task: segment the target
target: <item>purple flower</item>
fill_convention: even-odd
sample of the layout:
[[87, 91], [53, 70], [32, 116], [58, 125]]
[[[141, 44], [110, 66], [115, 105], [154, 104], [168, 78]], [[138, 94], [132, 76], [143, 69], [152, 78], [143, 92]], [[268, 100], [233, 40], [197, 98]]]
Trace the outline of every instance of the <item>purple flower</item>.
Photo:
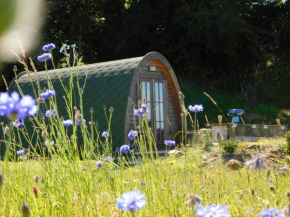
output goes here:
[[271, 184], [274, 180], [275, 179], [270, 179], [269, 181]]
[[134, 112], [135, 116], [141, 116], [147, 114], [148, 114], [148, 109], [146, 104], [142, 104], [140, 108], [136, 109]]
[[250, 167], [250, 172], [254, 170], [255, 169], [268, 169], [268, 166], [265, 160], [266, 156], [263, 154], [257, 154], [253, 156], [251, 160], [247, 161], [245, 164]]
[[224, 205], [215, 205], [213, 204], [206, 207], [201, 206], [203, 205], [197, 204], [197, 209], [195, 211], [196, 216], [199, 217], [229, 217], [230, 215], [228, 213], [228, 206]]
[[27, 217], [31, 216], [31, 213], [29, 208], [27, 204], [24, 202], [22, 208], [22, 213], [23, 217]]
[[105, 130], [102, 134], [102, 138], [103, 136], [104, 138], [109, 137], [109, 133], [106, 131]]
[[18, 127], [16, 128], [20, 128], [24, 127], [24, 123], [22, 122], [18, 119], [17, 118], [14, 122], [13, 120], [13, 126]]
[[63, 125], [65, 126], [69, 126], [73, 125], [73, 123], [71, 119], [67, 119], [69, 120], [63, 120]]
[[286, 171], [288, 169], [287, 166], [283, 166], [281, 169], [282, 171]]
[[24, 95], [20, 100], [20, 98], [19, 94], [17, 92], [13, 92], [10, 97], [7, 92], [0, 94], [0, 116], [4, 116], [9, 117], [13, 120], [18, 119], [24, 119], [29, 116], [31, 116], [37, 113], [38, 109], [38, 108], [35, 101], [32, 97], [28, 95]]
[[145, 195], [139, 191], [137, 190], [133, 190], [133, 191], [122, 194], [122, 197], [116, 199], [117, 205], [118, 208], [124, 211], [128, 210], [134, 213], [137, 209], [145, 208]]
[[35, 176], [35, 182], [37, 183], [39, 180], [39, 176]]
[[128, 138], [131, 140], [135, 139], [134, 138], [138, 136], [138, 131], [134, 130], [131, 130], [128, 135]]
[[86, 123], [86, 120], [85, 119], [81, 120], [76, 120], [75, 123], [77, 125], [83, 125], [81, 124]]
[[51, 59], [51, 54], [49, 53], [43, 53], [43, 54], [37, 57], [38, 61], [43, 62], [47, 60]]
[[188, 108], [190, 112], [199, 112], [203, 111], [203, 105], [201, 104], [202, 105], [197, 105], [191, 106], [191, 104]]
[[16, 72], [17, 70], [17, 66], [15, 64], [13, 67], [13, 71]]
[[120, 148], [120, 153], [122, 154], [130, 151], [130, 147], [127, 145], [122, 145]]
[[40, 94], [40, 97], [43, 99], [47, 99], [52, 96], [54, 96], [56, 92], [53, 90], [51, 90], [47, 89], [46, 91]]
[[55, 44], [51, 43], [43, 46], [43, 51], [48, 51], [52, 50], [56, 48]]
[[164, 143], [165, 145], [170, 146], [175, 146], [176, 144], [174, 140], [165, 140]]
[[104, 162], [108, 162], [107, 163], [113, 160], [112, 157], [108, 156], [109, 157], [101, 157], [106, 161]]
[[97, 167], [100, 168], [103, 166], [103, 163], [100, 161], [97, 162]]
[[56, 115], [56, 113], [55, 109], [50, 110], [52, 111], [48, 110], [45, 112], [45, 116], [49, 118], [51, 115], [54, 116]]
[[279, 208], [268, 208], [270, 209], [265, 209], [259, 212], [259, 217], [285, 217], [282, 212], [281, 212]]
[[17, 151], [17, 155], [19, 156], [27, 154], [26, 153], [26, 151], [24, 149], [22, 150]]

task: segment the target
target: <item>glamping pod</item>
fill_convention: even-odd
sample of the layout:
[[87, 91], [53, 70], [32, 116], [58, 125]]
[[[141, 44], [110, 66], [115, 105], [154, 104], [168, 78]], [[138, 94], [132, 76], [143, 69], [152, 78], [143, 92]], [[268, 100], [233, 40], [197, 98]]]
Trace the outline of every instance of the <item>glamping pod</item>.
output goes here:
[[[68, 86], [72, 74], [74, 78], [74, 88], [78, 77], [80, 88], [83, 88], [83, 118], [87, 120], [87, 125], [93, 115], [93, 121], [98, 121], [98, 130], [101, 132], [107, 130], [107, 122], [104, 113], [104, 105], [108, 110], [111, 106], [114, 109], [111, 126], [112, 139], [113, 143], [113, 150], [124, 144], [129, 144], [128, 134], [131, 129], [135, 129], [134, 118], [133, 103], [138, 107], [138, 102], [142, 97], [146, 99], [148, 108], [148, 119], [156, 141], [159, 148], [164, 148], [164, 140], [172, 138], [171, 132], [177, 131], [181, 129], [180, 115], [181, 113], [181, 103], [179, 99], [179, 95], [180, 88], [174, 72], [170, 64], [164, 56], [156, 52], [150, 52], [146, 56], [127, 59], [99, 63], [80, 66], [73, 68], [64, 68], [53, 70], [37, 72], [37, 74], [31, 73], [31, 80], [25, 72], [23, 72], [17, 76], [17, 82], [24, 94], [34, 95], [32, 85], [38, 90], [38, 94], [48, 88], [48, 85], [46, 76], [49, 76], [55, 90], [58, 110], [58, 115], [65, 119], [69, 118], [67, 114], [66, 105], [63, 97], [65, 93], [62, 85]], [[17, 85], [14, 79], [9, 88], [9, 92], [18, 91]], [[76, 99], [73, 105], [79, 109], [80, 103]], [[93, 107], [94, 112], [90, 113], [90, 107]], [[74, 95], [79, 95], [76, 89]], [[25, 120], [26, 123], [30, 121]]]

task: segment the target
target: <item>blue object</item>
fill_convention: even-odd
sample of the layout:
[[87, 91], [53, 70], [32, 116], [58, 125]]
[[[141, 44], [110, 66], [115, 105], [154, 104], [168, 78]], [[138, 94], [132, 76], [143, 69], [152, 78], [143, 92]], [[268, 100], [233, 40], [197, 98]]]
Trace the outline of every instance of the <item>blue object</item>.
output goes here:
[[239, 123], [239, 116], [234, 116], [233, 119], [233, 123]]
[[229, 111], [229, 115], [235, 116], [235, 115], [239, 116], [243, 114], [244, 112], [244, 110], [242, 109], [230, 109]]

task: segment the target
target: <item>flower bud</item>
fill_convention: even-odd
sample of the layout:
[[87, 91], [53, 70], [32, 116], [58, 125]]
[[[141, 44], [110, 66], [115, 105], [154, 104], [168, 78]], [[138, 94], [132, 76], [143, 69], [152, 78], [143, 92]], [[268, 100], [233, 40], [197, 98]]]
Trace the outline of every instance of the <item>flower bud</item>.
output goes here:
[[42, 135], [43, 137], [47, 137], [48, 136], [48, 132], [46, 131], [42, 131]]
[[27, 204], [24, 202], [23, 204], [22, 211], [23, 217], [27, 217], [31, 216], [30, 210]]
[[17, 70], [17, 66], [15, 64], [13, 67], [13, 71], [16, 72]]
[[4, 134], [8, 134], [9, 130], [9, 127], [6, 125], [3, 130], [3, 132]]
[[180, 99], [184, 99], [185, 97], [181, 91], [180, 90], [179, 95]]
[[290, 191], [286, 192], [286, 195], [289, 200], [290, 200], [290, 192], [288, 192]]
[[114, 111], [113, 107], [110, 107], [109, 111], [112, 112]]
[[254, 189], [251, 189], [251, 193], [253, 197], [255, 194], [255, 193]]
[[90, 112], [93, 113], [94, 112], [93, 107], [90, 107]]
[[2, 187], [3, 183], [3, 176], [0, 172], [0, 189]]
[[187, 202], [188, 207], [193, 207], [200, 203], [201, 201], [201, 199], [198, 195], [194, 194], [192, 194], [192, 193], [188, 195], [186, 199], [186, 204]]
[[37, 198], [38, 194], [38, 191], [36, 187], [33, 187], [33, 192], [36, 198]]
[[277, 189], [273, 186], [269, 186], [269, 188], [271, 191], [275, 191]]
[[39, 176], [35, 176], [35, 182], [37, 183], [39, 180]]

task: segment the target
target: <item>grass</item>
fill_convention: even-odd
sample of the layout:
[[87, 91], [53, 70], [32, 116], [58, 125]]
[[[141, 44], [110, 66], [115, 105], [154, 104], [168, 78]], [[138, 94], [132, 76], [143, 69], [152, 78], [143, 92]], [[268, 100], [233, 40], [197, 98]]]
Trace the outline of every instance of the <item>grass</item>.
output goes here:
[[[186, 203], [187, 195], [191, 193], [199, 195], [202, 199], [201, 205], [218, 204], [228, 205], [231, 216], [257, 216], [258, 212], [265, 208], [272, 207], [284, 208], [289, 202], [289, 198], [285, 197], [285, 192], [289, 190], [290, 175], [288, 170], [284, 171], [279, 169], [283, 166], [288, 165], [290, 159], [284, 152], [285, 139], [265, 139], [255, 143], [255, 149], [249, 149], [249, 143], [243, 142], [239, 143], [237, 151], [233, 154], [223, 153], [217, 145], [207, 148], [200, 146], [189, 147], [180, 145], [180, 154], [161, 157], [153, 153], [156, 148], [156, 143], [146, 115], [140, 115], [135, 122], [141, 125], [135, 128], [140, 132], [134, 143], [142, 155], [136, 157], [133, 152], [122, 155], [118, 152], [112, 156], [112, 136], [102, 138], [96, 124], [92, 120], [86, 124], [69, 126], [73, 134], [68, 135], [68, 130], [63, 125], [62, 119], [58, 114], [55, 96], [51, 96], [44, 102], [36, 115], [29, 118], [35, 129], [36, 140], [32, 140], [26, 127], [20, 129], [12, 125], [12, 120], [8, 123], [9, 131], [1, 142], [6, 149], [4, 160], [0, 162], [0, 169], [3, 179], [0, 178], [0, 214], [7, 217], [24, 216], [131, 216], [195, 216], [194, 212], [195, 208], [189, 208]], [[226, 167], [226, 162], [232, 158], [238, 159], [244, 162], [258, 151], [266, 154], [271, 173], [257, 170], [250, 173], [245, 165], [238, 171], [233, 171]], [[136, 188], [146, 196], [146, 206], [135, 213], [118, 209], [116, 205], [116, 198], [120, 198], [122, 194]], [[203, 95], [201, 89], [190, 86], [183, 87], [184, 95], [189, 96], [186, 103], [202, 103], [211, 123], [216, 122], [215, 118], [219, 113], [208, 98]], [[72, 107], [74, 89], [80, 90], [78, 80], [74, 84], [72, 76], [68, 85], [64, 87], [66, 94], [64, 98], [67, 108], [67, 115], [74, 124], [76, 120], [82, 121], [82, 101], [80, 100], [80, 111]], [[237, 97], [230, 97], [220, 94], [210, 94], [223, 110], [236, 106], [242, 108], [245, 104]], [[56, 108], [56, 115], [48, 118], [42, 117], [39, 113]], [[25, 149], [28, 154], [17, 156], [16, 152], [23, 148], [23, 142], [29, 143], [30, 148]], [[113, 110], [105, 113], [109, 132]], [[83, 146], [78, 146], [76, 135], [78, 131], [82, 132]], [[23, 212], [23, 202], [29, 207], [30, 213]], [[53, 84], [47, 75], [48, 88], [53, 90]], [[44, 145], [44, 141], [55, 141], [54, 145]], [[114, 157], [112, 161], [106, 162], [103, 157]], [[131, 166], [129, 160], [138, 161], [137, 165]], [[42, 92], [35, 85], [35, 93]], [[103, 167], [96, 166], [99, 161], [103, 163]], [[78, 91], [79, 98], [82, 99], [82, 91]], [[19, 62], [26, 63], [19, 56]], [[199, 118], [205, 113], [198, 113]], [[277, 165], [277, 169], [273, 169], [273, 165]]]
[[[284, 193], [290, 189], [289, 185], [290, 177], [289, 171], [280, 171], [281, 166], [287, 165], [288, 160], [277, 158], [275, 162], [268, 160], [268, 166], [277, 165], [277, 170], [271, 169], [271, 175], [267, 177], [264, 171], [254, 171], [250, 174], [247, 167], [243, 167], [240, 172], [228, 170], [220, 156], [218, 147], [212, 147], [210, 153], [199, 147], [190, 149], [186, 154], [186, 161], [184, 155], [180, 157], [171, 156], [146, 162], [133, 166], [125, 166], [126, 162], [116, 164], [112, 162], [104, 163], [103, 167], [98, 168], [95, 160], [79, 161], [68, 161], [55, 155], [51, 160], [36, 160], [29, 159], [19, 162], [0, 162], [4, 178], [4, 183], [1, 189], [0, 201], [1, 201], [0, 214], [6, 216], [21, 216], [22, 203], [25, 201], [31, 209], [31, 216], [130, 216], [131, 212], [124, 212], [117, 209], [115, 199], [125, 192], [138, 189], [146, 195], [146, 208], [136, 212], [136, 216], [195, 216], [192, 209], [187, 207], [185, 202], [188, 194], [192, 192], [201, 196], [203, 205], [216, 204], [227, 204], [230, 208], [231, 216], [257, 216], [258, 212], [267, 207], [284, 207], [290, 202]], [[259, 144], [265, 145], [268, 141], [271, 145], [275, 140], [262, 140]], [[241, 142], [240, 151], [249, 144]], [[34, 186], [38, 191], [37, 198], [33, 192]], [[269, 186], [275, 187], [275, 191], [270, 191]], [[39, 176], [39, 181], [35, 182], [35, 176]], [[246, 153], [247, 158], [254, 153]], [[249, 215], [247, 210], [254, 210]], [[285, 139], [280, 139], [281, 145]], [[275, 172], [280, 174], [275, 176]], [[270, 179], [274, 180], [271, 184]]]

